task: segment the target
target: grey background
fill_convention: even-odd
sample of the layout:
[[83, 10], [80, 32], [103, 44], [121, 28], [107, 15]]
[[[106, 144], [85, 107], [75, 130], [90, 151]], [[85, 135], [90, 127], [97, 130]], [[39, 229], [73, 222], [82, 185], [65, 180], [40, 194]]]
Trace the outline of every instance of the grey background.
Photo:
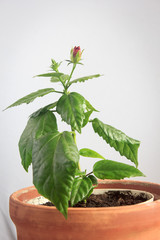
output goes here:
[[[78, 77], [96, 73], [104, 74], [103, 77], [73, 86], [72, 91], [77, 91], [86, 97], [100, 112], [93, 115], [104, 122], [122, 130], [128, 135], [141, 141], [139, 152], [139, 169], [145, 173], [147, 177], [138, 179], [160, 183], [159, 167], [160, 151], [160, 113], [160, 72], [159, 68], [160, 60], [160, 0], [83, 0], [79, 1], [29, 0], [0, 0], [0, 79], [1, 83], [0, 92], [0, 117], [1, 121], [0, 128], [0, 159], [1, 163], [0, 180], [0, 239], [7, 240], [16, 239], [15, 228], [9, 217], [8, 208], [8, 198], [11, 193], [21, 188], [32, 185], [32, 170], [27, 174], [21, 166], [17, 143], [30, 114], [42, 106], [56, 100], [57, 95], [49, 95], [32, 103], [2, 112], [3, 109], [18, 99], [36, 90], [54, 86], [48, 79], [31, 78], [35, 75], [48, 71], [51, 57], [59, 61], [69, 58], [70, 48], [79, 45], [84, 49], [83, 58], [84, 66], [79, 66], [73, 77]], [[86, 147], [96, 150], [108, 159], [130, 163], [105, 144], [103, 140], [93, 133], [91, 126], [84, 128], [81, 136], [77, 135], [77, 141], [79, 148]], [[95, 161], [91, 159], [81, 159], [81, 167], [90, 171]], [[63, 62], [62, 71], [69, 73], [71, 69]], [[60, 129], [65, 125], [61, 124]]]

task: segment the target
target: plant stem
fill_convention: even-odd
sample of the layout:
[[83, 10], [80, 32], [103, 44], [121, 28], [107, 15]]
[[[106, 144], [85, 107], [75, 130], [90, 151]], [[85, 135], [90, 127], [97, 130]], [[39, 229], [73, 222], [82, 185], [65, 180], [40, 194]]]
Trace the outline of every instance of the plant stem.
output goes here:
[[73, 65], [72, 70], [67, 83], [66, 86], [68, 86], [68, 84], [70, 81], [72, 77], [74, 71], [76, 67], [76, 64], [74, 62]]
[[78, 167], [81, 172], [81, 170], [80, 163], [78, 161]]
[[74, 130], [72, 128], [72, 135], [75, 143], [76, 145], [76, 134]]
[[55, 91], [57, 90], [53, 91], [57, 93], [63, 94], [63, 92], [59, 91]]
[[66, 87], [62, 79], [61, 80], [61, 76], [60, 79], [59, 77], [60, 81], [62, 84], [65, 90]]
[[[76, 139], [76, 134], [74, 130], [72, 128], [72, 135], [75, 143], [77, 146]], [[81, 172], [81, 170], [80, 163], [78, 161], [78, 167]]]
[[[61, 78], [60, 76], [59, 79], [62, 84], [65, 90], [65, 85], [62, 79]], [[56, 73], [60, 73], [59, 72], [58, 68], [56, 71], [55, 69]], [[63, 92], [62, 93], [63, 95]]]
[[93, 173], [93, 171], [91, 172], [85, 175], [88, 176]]

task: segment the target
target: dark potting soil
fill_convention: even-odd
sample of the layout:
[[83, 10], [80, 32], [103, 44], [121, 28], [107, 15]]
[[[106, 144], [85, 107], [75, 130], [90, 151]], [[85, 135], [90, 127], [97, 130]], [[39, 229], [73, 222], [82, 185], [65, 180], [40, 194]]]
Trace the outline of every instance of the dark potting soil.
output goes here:
[[[91, 194], [89, 198], [85, 201], [81, 201], [74, 205], [74, 207], [110, 207], [119, 206], [132, 205], [140, 203], [145, 201], [148, 200], [145, 194], [143, 193], [140, 194], [136, 196], [131, 193], [131, 191], [108, 191], [103, 194], [99, 194], [95, 195], [96, 194]], [[50, 202], [48, 202], [46, 203], [41, 205], [50, 206], [55, 206]]]

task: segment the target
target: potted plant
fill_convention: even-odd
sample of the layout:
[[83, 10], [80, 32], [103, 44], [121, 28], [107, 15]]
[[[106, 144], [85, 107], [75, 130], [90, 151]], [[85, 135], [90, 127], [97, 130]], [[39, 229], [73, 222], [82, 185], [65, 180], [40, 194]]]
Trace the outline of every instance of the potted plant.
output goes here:
[[[144, 184], [143, 182], [120, 180], [126, 178], [145, 175], [138, 168], [138, 150], [140, 143], [139, 141], [129, 137], [119, 130], [103, 122], [97, 118], [91, 119], [92, 113], [97, 111], [88, 100], [84, 98], [81, 94], [71, 91], [72, 85], [80, 82], [84, 82], [90, 79], [101, 77], [101, 75], [97, 74], [74, 79], [71, 78], [78, 64], [81, 64], [81, 57], [83, 52], [78, 46], [71, 49], [68, 65], [72, 64], [72, 69], [70, 75], [62, 73], [59, 69], [61, 64], [52, 59], [51, 68], [51, 72], [38, 75], [38, 77], [48, 77], [53, 84], [59, 83], [61, 87], [41, 89], [26, 96], [20, 99], [8, 107], [9, 108], [25, 103], [28, 104], [38, 97], [41, 97], [50, 93], [57, 94], [57, 101], [43, 107], [31, 114], [27, 124], [20, 138], [19, 145], [19, 149], [23, 167], [27, 172], [31, 163], [33, 170], [33, 182], [35, 187], [31, 187], [15, 192], [10, 198], [10, 214], [12, 219], [16, 225], [18, 238], [19, 240], [36, 239], [53, 239], [57, 240], [64, 239], [84, 239], [85, 234], [87, 235], [86, 239], [93, 240], [98, 238], [105, 239], [147, 239], [144, 237], [151, 236], [148, 239], [158, 239], [151, 237], [155, 231], [160, 238], [160, 220], [154, 218], [154, 225], [150, 218], [140, 228], [139, 221], [143, 222], [142, 218], [144, 213], [149, 214], [153, 217], [156, 211], [160, 209], [159, 201], [160, 187], [158, 184]], [[158, 200], [153, 203], [147, 212], [145, 203], [143, 206], [138, 205], [110, 208], [82, 208], [72, 207], [83, 200], [85, 204], [95, 188], [97, 188], [97, 179], [111, 179], [99, 182], [98, 187], [100, 189], [113, 188], [136, 189], [144, 191], [150, 190]], [[87, 148], [79, 149], [76, 143], [76, 133], [81, 134], [82, 129], [89, 124], [91, 124], [95, 133], [100, 136], [103, 140], [117, 151], [131, 161], [135, 166], [130, 165], [110, 160], [108, 160], [100, 154], [93, 150]], [[92, 172], [82, 171], [79, 164], [79, 160], [80, 156], [95, 158], [100, 159], [94, 164]], [[53, 203], [54, 207], [38, 206], [34, 206], [28, 203], [30, 199], [39, 196], [40, 194]], [[58, 132], [57, 115], [70, 126], [70, 130]], [[157, 206], [157, 210], [153, 210], [153, 205]], [[134, 223], [139, 217], [138, 225]], [[128, 229], [122, 224], [128, 224]], [[119, 233], [114, 232], [116, 227], [119, 232]], [[126, 223], [127, 217], [130, 224]]]

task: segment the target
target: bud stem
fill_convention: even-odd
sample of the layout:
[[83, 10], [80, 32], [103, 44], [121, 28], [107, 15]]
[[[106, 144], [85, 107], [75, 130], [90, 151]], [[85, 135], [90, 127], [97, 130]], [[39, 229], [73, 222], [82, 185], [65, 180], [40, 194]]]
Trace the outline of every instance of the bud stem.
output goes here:
[[67, 83], [66, 85], [68, 86], [68, 84], [70, 81], [72, 77], [74, 71], [76, 67], [76, 63], [73, 63], [73, 65], [72, 70]]

